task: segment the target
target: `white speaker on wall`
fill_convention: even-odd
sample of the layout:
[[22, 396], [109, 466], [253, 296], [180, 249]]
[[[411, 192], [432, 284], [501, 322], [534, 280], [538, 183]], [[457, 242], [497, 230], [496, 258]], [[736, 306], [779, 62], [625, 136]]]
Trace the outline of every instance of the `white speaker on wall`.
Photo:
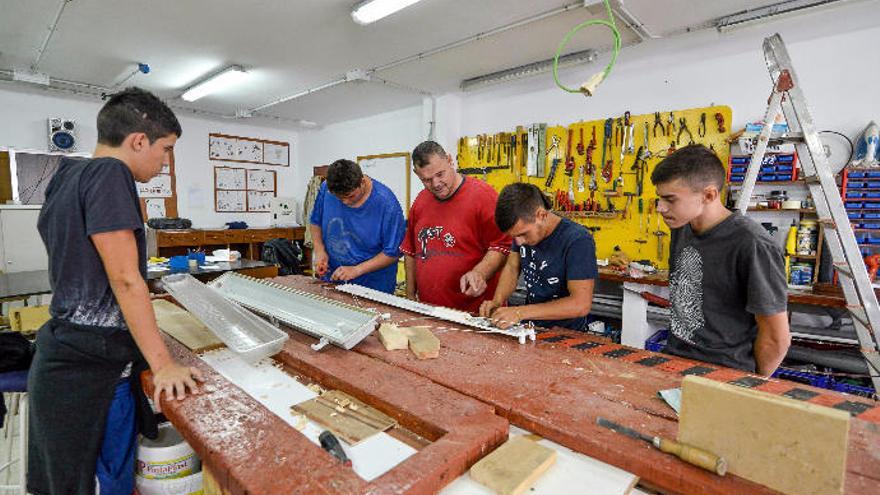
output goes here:
[[48, 147], [49, 151], [71, 152], [76, 150], [77, 140], [77, 125], [75, 121], [71, 119], [57, 118], [48, 118]]

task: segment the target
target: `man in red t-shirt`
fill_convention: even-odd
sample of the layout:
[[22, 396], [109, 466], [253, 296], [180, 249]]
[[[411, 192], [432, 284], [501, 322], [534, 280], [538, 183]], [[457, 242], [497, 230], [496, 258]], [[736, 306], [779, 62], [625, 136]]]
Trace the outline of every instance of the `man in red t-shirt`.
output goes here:
[[416, 147], [412, 155], [414, 170], [424, 186], [411, 207], [405, 236], [400, 248], [405, 257], [407, 297], [431, 304], [477, 313], [482, 302], [493, 297], [498, 280], [499, 269], [504, 265], [511, 246], [511, 239], [500, 231], [494, 221], [497, 194], [491, 186], [479, 180], [463, 176], [456, 171], [451, 158], [437, 142], [427, 140]]

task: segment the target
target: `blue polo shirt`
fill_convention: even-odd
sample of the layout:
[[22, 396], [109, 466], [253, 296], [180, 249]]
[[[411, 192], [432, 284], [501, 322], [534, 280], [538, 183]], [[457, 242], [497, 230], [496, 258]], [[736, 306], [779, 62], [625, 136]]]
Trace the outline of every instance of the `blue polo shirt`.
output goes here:
[[[347, 206], [335, 196], [327, 190], [326, 182], [321, 186], [309, 222], [322, 228], [322, 237], [329, 259], [329, 269], [327, 279], [339, 266], [354, 266], [381, 253], [396, 259], [400, 257], [399, 247], [403, 239], [406, 225], [400, 205], [393, 192], [387, 186], [372, 178], [372, 189], [368, 198], [361, 206], [354, 208]], [[396, 285], [397, 263], [381, 269], [361, 276], [349, 282], [393, 294]]]

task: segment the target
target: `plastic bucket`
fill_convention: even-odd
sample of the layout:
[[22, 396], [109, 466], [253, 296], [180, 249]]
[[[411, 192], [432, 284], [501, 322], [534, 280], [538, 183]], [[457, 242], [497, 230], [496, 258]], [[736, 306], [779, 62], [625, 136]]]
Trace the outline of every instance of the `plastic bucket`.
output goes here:
[[191, 446], [185, 442], [177, 430], [169, 422], [159, 426], [159, 434], [156, 440], [151, 440], [140, 436], [137, 459], [137, 475], [146, 479], [171, 479], [184, 477], [196, 473], [200, 470], [200, 463]]

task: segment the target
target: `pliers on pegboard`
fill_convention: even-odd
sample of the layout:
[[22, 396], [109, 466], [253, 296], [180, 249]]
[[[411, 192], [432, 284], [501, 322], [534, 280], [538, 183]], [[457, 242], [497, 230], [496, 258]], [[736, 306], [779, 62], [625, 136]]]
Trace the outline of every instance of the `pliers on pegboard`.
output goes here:
[[659, 111], [654, 113], [653, 136], [657, 138], [657, 133], [658, 125], [662, 135], [666, 137], [666, 130], [662, 121], [661, 115]]
[[681, 145], [681, 137], [684, 132], [686, 132], [688, 136], [689, 140], [689, 145], [694, 143], [693, 137], [691, 132], [687, 126], [686, 117], [681, 117], [683, 118], [679, 118], [679, 129], [676, 140], [677, 144]]
[[700, 117], [700, 122], [698, 128], [698, 136], [703, 137], [705, 137], [706, 133], [706, 114], [707, 113], [703, 112]]

